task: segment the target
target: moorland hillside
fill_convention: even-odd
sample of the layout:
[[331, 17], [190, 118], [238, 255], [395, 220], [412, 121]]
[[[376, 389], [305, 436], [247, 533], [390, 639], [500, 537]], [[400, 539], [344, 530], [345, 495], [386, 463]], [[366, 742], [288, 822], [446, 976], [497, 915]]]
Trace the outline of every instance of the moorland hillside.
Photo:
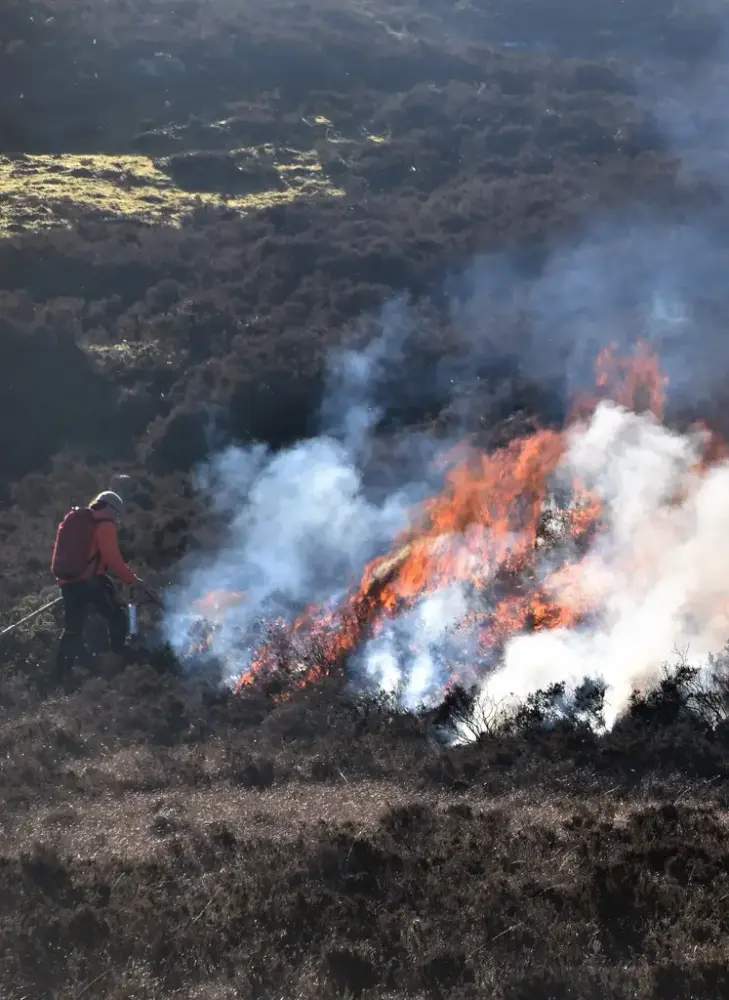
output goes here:
[[[507, 320], [482, 331], [486, 373], [463, 370], [447, 395], [424, 391], [430, 367], [458, 349], [443, 285], [481, 254], [504, 253], [524, 275], [537, 274], [552, 250], [597, 215], [643, 212], [670, 222], [698, 216], [725, 232], [725, 204], [717, 177], [688, 171], [649, 94], [698, 77], [721, 50], [721, 23], [710, 5], [657, 2], [374, 0], [243, 0], [4, 0], [0, 18], [0, 612], [8, 624], [55, 595], [46, 567], [58, 517], [124, 472], [133, 478], [121, 544], [138, 573], [157, 586], [173, 580], [183, 558], [208, 549], [218, 529], [190, 474], [220, 441], [263, 442], [280, 449], [315, 429], [331, 350], [395, 296], [405, 292], [422, 320], [391, 394], [392, 419], [436, 436], [448, 424], [454, 399], [471, 400], [458, 419], [549, 417], [553, 401], [515, 366], [525, 342]], [[58, 621], [52, 611], [2, 639], [0, 691], [0, 996], [119, 1000], [173, 998], [441, 998], [713, 1000], [727, 993], [726, 925], [729, 918], [726, 699], [700, 701], [685, 674], [635, 705], [609, 735], [598, 737], [587, 724], [554, 723], [546, 699], [468, 747], [446, 748], [434, 738], [432, 721], [345, 699], [335, 677], [281, 704], [262, 692], [223, 694], [184, 672], [168, 651], [139, 643], [134, 662], [119, 672], [101, 652], [92, 669], [78, 667], [67, 692], [49, 684]]]

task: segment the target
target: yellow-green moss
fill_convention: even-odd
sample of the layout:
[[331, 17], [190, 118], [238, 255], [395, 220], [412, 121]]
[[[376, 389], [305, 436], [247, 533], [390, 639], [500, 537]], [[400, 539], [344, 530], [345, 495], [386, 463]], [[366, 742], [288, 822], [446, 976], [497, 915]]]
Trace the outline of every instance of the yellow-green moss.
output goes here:
[[200, 205], [222, 205], [243, 212], [290, 200], [311, 193], [342, 194], [326, 181], [314, 152], [287, 151], [286, 162], [273, 162], [286, 186], [285, 190], [271, 190], [249, 195], [225, 197], [217, 194], [181, 190], [149, 157], [140, 155], [83, 155], [65, 154], [0, 157], [0, 236], [19, 232], [66, 225], [81, 214], [102, 218], [134, 218], [144, 222], [178, 225], [184, 216]]

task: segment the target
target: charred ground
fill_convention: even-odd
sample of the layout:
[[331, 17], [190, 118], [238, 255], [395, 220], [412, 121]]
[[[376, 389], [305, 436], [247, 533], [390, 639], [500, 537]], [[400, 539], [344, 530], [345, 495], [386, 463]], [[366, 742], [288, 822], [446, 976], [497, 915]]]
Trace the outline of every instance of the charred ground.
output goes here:
[[[712, 14], [687, 3], [463, 3], [190, 3], [5, 2], [0, 13], [0, 466], [3, 623], [53, 593], [45, 567], [58, 516], [122, 471], [135, 477], [123, 546], [142, 576], [160, 584], [216, 534], [188, 473], [216, 439], [261, 440], [279, 448], [314, 427], [329, 349], [395, 293], [410, 292], [423, 318], [408, 378], [416, 385], [455, 350], [442, 283], [485, 250], [508, 250], [525, 273], [537, 270], [552, 244], [596, 211], [646, 206], [668, 218], [706, 212], [722, 231], [727, 217], [721, 191], [684, 172], [636, 85], [636, 77], [690, 79], [718, 42]], [[544, 701], [468, 748], [444, 750], [430, 723], [344, 699], [333, 681], [282, 706], [265, 697], [225, 698], [189, 678], [163, 653], [138, 650], [137, 663], [115, 675], [103, 658], [64, 695], [46, 683], [57, 628], [50, 615], [3, 642], [0, 693], [0, 944], [2, 997], [335, 997], [679, 998], [726, 994], [729, 899], [726, 817], [729, 732], [688, 709], [688, 682], [668, 684], [602, 739], [578, 722], [544, 728]], [[506, 324], [484, 333], [485, 382], [452, 363], [469, 414], [549, 416], [554, 401], [521, 378], [513, 365], [521, 331]], [[407, 421], [436, 434], [450, 421], [453, 398], [404, 388], [381, 429]]]

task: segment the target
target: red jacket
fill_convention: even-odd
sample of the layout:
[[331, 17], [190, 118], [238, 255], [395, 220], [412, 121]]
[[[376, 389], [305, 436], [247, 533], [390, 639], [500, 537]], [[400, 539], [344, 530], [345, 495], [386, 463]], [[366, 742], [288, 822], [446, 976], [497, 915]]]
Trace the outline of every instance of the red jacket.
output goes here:
[[[123, 584], [139, 583], [139, 579], [125, 562], [121, 555], [118, 544], [116, 525], [113, 520], [113, 515], [107, 510], [92, 511], [93, 516], [97, 523], [88, 557], [89, 561], [88, 567], [84, 573], [78, 580], [89, 579], [94, 573], [103, 574], [110, 572], [117, 576]], [[78, 582], [76, 581], [62, 581], [66, 582]]]

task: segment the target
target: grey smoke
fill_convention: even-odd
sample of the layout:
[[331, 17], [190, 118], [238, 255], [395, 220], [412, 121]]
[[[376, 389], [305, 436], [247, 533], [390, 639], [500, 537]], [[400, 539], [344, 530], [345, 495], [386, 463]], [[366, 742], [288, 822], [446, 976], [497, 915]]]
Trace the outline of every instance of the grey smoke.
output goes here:
[[385, 304], [379, 318], [380, 333], [372, 338], [360, 349], [351, 348], [335, 351], [330, 359], [326, 389], [320, 412], [322, 431], [343, 441], [349, 454], [360, 454], [366, 446], [372, 431], [382, 415], [382, 408], [373, 402], [373, 391], [382, 380], [390, 366], [399, 366], [403, 363], [405, 344], [412, 327], [412, 321], [406, 297], [398, 297]]
[[371, 499], [363, 482], [360, 460], [366, 455], [369, 436], [381, 413], [370, 401], [379, 378], [389, 365], [400, 363], [408, 324], [407, 303], [400, 301], [390, 303], [379, 318], [380, 333], [361, 350], [347, 349], [335, 353], [331, 361], [327, 394], [321, 409], [322, 434], [277, 453], [262, 444], [226, 448], [199, 470], [198, 486], [213, 498], [213, 510], [228, 521], [224, 545], [191, 571], [173, 595], [173, 606], [167, 622], [168, 639], [179, 652], [187, 647], [191, 602], [208, 592], [221, 589], [245, 593], [242, 602], [227, 613], [222, 627], [215, 633], [212, 652], [222, 660], [227, 679], [233, 679], [243, 671], [260, 638], [262, 621], [280, 617], [290, 621], [307, 606], [319, 604], [336, 605], [376, 553], [387, 551], [394, 537], [406, 527], [409, 507], [424, 493], [426, 480], [434, 474], [427, 467], [427, 450], [412, 449], [424, 459], [422, 480], [414, 482], [411, 475], [397, 488]]
[[670, 151], [679, 160], [685, 176], [712, 182], [723, 190], [729, 161], [729, 106], [727, 99], [729, 88], [729, 12], [718, 4], [713, 11], [715, 38], [713, 51], [700, 60], [681, 63], [677, 60], [653, 62], [636, 70], [636, 80], [641, 100], [651, 108], [655, 123], [662, 133]]
[[725, 333], [725, 318], [729, 305], [729, 286], [726, 282], [724, 240], [704, 218], [677, 224], [635, 207], [633, 220], [624, 215], [593, 219], [574, 242], [554, 247], [537, 276], [524, 278], [499, 255], [477, 257], [468, 270], [469, 296], [464, 302], [454, 295], [453, 320], [461, 325], [472, 369], [493, 352], [492, 340], [483, 333], [504, 329], [504, 349], [516, 352], [520, 374], [540, 385], [555, 379], [561, 383], [565, 402], [594, 385], [594, 362], [599, 351], [612, 342], [624, 352], [640, 337], [657, 351], [670, 384], [670, 402], [674, 410], [689, 407], [700, 410], [722, 389], [729, 360], [729, 345]]

